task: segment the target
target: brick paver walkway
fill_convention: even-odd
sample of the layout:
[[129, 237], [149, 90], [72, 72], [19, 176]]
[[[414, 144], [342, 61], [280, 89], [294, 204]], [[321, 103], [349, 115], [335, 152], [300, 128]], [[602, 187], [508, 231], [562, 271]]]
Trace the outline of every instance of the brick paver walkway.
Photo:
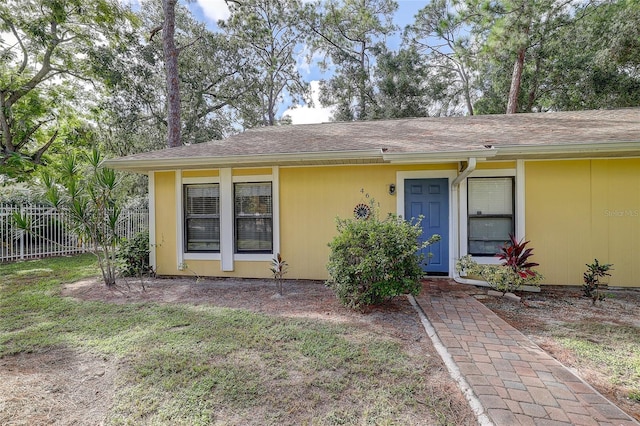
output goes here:
[[634, 420], [536, 345], [532, 341], [501, 319], [469, 294], [467, 287], [445, 280], [433, 280], [425, 284], [426, 288], [416, 300], [451, 358], [484, 412], [480, 417], [499, 425], [640, 425]]

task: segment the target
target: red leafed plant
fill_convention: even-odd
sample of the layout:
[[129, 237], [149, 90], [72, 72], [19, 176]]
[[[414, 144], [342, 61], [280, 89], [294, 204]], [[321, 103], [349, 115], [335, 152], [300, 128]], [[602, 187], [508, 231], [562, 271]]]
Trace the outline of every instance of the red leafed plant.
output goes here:
[[500, 251], [497, 255], [499, 259], [504, 260], [503, 265], [511, 268], [512, 270], [523, 278], [527, 278], [529, 276], [534, 276], [536, 273], [530, 269], [539, 265], [538, 263], [527, 261], [533, 254], [533, 248], [525, 248], [530, 241], [519, 241], [514, 237], [516, 236], [509, 234], [510, 241], [501, 247]]
[[504, 244], [500, 251], [496, 256], [504, 261], [501, 265], [491, 264], [479, 264], [469, 255], [464, 256], [457, 261], [456, 268], [459, 272], [463, 273], [468, 276], [479, 276], [485, 281], [494, 289], [504, 294], [518, 290], [523, 286], [538, 286], [544, 277], [532, 268], [540, 264], [528, 260], [533, 254], [533, 249], [526, 247], [529, 241], [517, 241], [513, 235], [509, 235], [510, 241]]

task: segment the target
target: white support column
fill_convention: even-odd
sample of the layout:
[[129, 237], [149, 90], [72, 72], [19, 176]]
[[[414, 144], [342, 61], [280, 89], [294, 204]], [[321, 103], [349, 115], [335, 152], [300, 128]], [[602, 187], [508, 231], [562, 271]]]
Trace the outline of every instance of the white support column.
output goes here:
[[459, 213], [460, 209], [459, 202], [459, 184], [455, 186], [450, 178], [449, 180], [449, 233], [450, 237], [449, 254], [449, 276], [453, 276], [455, 272], [455, 263], [459, 255], [459, 229], [460, 231], [459, 222]]
[[405, 178], [401, 172], [396, 172], [396, 215], [404, 218], [405, 214], [404, 202], [405, 196], [404, 182]]
[[157, 270], [156, 251], [157, 246], [156, 231], [156, 218], [155, 216], [156, 212], [155, 189], [155, 172], [149, 172], [148, 179], [148, 214], [149, 216], [148, 220], [149, 232], [149, 247], [150, 251], [149, 256], [150, 266], [154, 272]]
[[516, 237], [519, 239], [525, 238], [526, 234], [525, 223], [525, 198], [526, 200], [525, 191], [525, 164], [524, 160], [517, 160], [516, 167], [516, 186], [515, 195], [516, 193], [515, 212], [516, 216], [515, 221], [515, 228]]
[[182, 170], [175, 170], [175, 197], [176, 219], [176, 263], [176, 270], [182, 270], [184, 261], [184, 242], [183, 238], [184, 228], [183, 201], [182, 176]]
[[466, 178], [458, 187], [458, 198], [459, 202], [458, 213], [458, 227], [459, 231], [458, 240], [458, 250], [457, 254], [459, 257], [468, 254], [468, 209], [467, 186], [467, 182]]
[[220, 170], [220, 234], [221, 244], [221, 270], [226, 272], [234, 270], [234, 227], [233, 208], [234, 202], [232, 168], [224, 168]]
[[279, 198], [279, 167], [276, 166], [272, 168], [272, 210], [273, 232], [273, 254], [275, 255], [280, 252], [280, 220], [279, 205], [280, 207]]

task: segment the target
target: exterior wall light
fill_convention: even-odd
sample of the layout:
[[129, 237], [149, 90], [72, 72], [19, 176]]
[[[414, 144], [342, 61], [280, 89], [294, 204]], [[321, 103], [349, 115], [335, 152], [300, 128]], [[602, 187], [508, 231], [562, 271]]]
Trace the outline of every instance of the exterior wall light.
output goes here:
[[396, 191], [396, 185], [394, 184], [390, 184], [389, 187], [389, 194], [391, 195], [395, 195]]

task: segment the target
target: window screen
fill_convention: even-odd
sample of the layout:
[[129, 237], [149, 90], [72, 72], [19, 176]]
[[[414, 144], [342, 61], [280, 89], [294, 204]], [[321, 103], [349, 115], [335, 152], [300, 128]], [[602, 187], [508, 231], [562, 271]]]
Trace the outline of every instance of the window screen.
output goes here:
[[207, 184], [205, 185], [185, 185], [184, 188], [185, 243], [185, 252], [220, 252], [220, 207], [219, 184]]
[[239, 183], [235, 184], [235, 244], [236, 252], [242, 253], [247, 252], [271, 253], [273, 246], [272, 189], [270, 181], [265, 183]]
[[501, 177], [497, 178], [468, 178], [468, 241], [469, 253], [473, 255], [487, 255], [492, 256], [499, 252], [501, 246], [509, 240], [509, 234], [514, 233], [514, 212], [513, 177]]

